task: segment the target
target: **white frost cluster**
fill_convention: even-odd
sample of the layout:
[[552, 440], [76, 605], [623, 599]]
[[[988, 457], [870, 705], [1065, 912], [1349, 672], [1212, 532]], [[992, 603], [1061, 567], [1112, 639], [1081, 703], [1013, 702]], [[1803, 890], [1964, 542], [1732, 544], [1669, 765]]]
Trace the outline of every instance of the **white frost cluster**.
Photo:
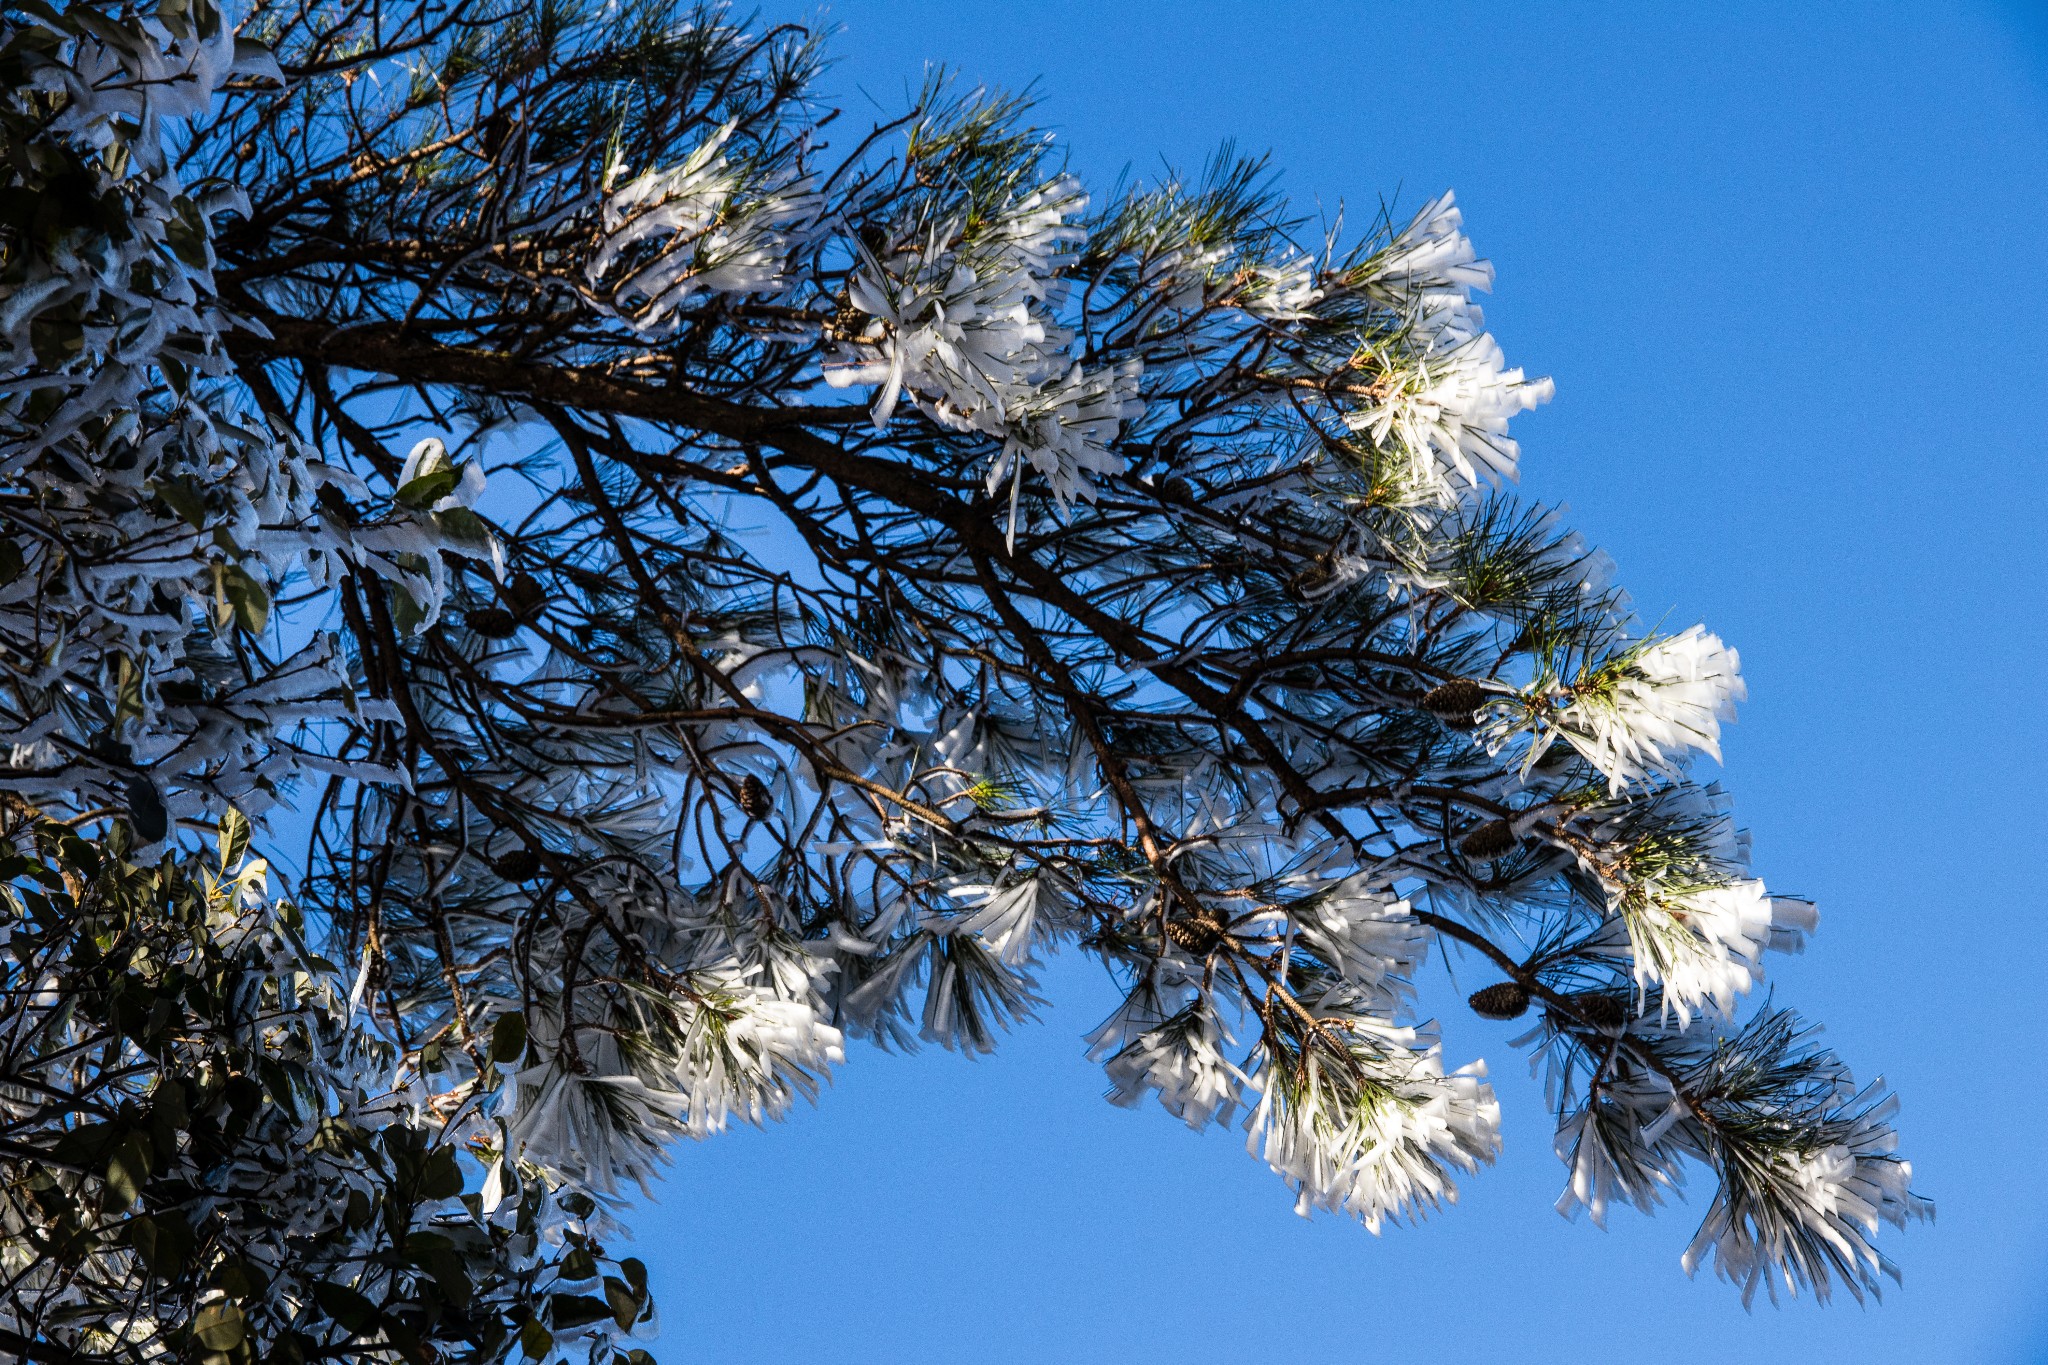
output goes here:
[[1374, 1012], [1391, 1013], [1399, 1007], [1410, 989], [1409, 976], [1428, 947], [1428, 932], [1413, 918], [1409, 903], [1366, 890], [1362, 873], [1339, 883], [1333, 891], [1293, 910], [1299, 941], [1331, 965], [1366, 1006]]
[[1451, 192], [1424, 207], [1373, 264], [1364, 285], [1366, 293], [1396, 311], [1405, 322], [1405, 347], [1387, 356], [1389, 371], [1344, 421], [1383, 447], [1393, 442], [1410, 460], [1412, 477], [1446, 504], [1492, 480], [1516, 478], [1520, 446], [1507, 434], [1510, 419], [1549, 400], [1555, 392], [1551, 379], [1528, 380], [1522, 370], [1508, 368], [1499, 344], [1483, 330], [1483, 313], [1470, 297], [1472, 289], [1491, 290], [1492, 265], [1476, 258]]
[[974, 902], [969, 912], [943, 926], [947, 932], [976, 934], [1005, 967], [1021, 967], [1030, 960], [1042, 932], [1042, 912], [1056, 901], [1051, 874], [1043, 873], [1002, 888], [983, 885], [966, 885], [952, 889], [951, 895]]
[[1696, 1014], [1726, 1020], [1737, 999], [1762, 979], [1764, 952], [1803, 952], [1805, 938], [1818, 926], [1818, 910], [1804, 899], [1770, 895], [1762, 882], [1749, 877], [1749, 835], [1736, 827], [1726, 794], [1717, 786], [1678, 784], [1614, 804], [1612, 817], [1594, 823], [1590, 831], [1598, 856], [1581, 856], [1580, 867], [1603, 884], [1610, 918], [1603, 934], [1602, 949], [1629, 961], [1638, 988], [1661, 987], [1663, 1014], [1688, 1030]]
[[1404, 314], [1433, 344], [1454, 345], [1478, 335], [1485, 325], [1481, 308], [1470, 300], [1472, 291], [1491, 292], [1495, 276], [1492, 263], [1478, 258], [1470, 238], [1462, 232], [1462, 213], [1449, 190], [1421, 210], [1373, 263], [1365, 286], [1370, 296]]
[[1091, 475], [1121, 473], [1126, 464], [1111, 448], [1124, 421], [1141, 414], [1144, 405], [1137, 395], [1142, 363], [1131, 359], [1087, 374], [1075, 363], [1063, 379], [1012, 396], [1002, 450], [989, 469], [986, 482], [992, 492], [1009, 476], [1015, 488], [1026, 465], [1043, 478], [1063, 510], [1077, 500], [1093, 500]]
[[1564, 1116], [1554, 1138], [1554, 1150], [1568, 1170], [1566, 1187], [1556, 1202], [1557, 1211], [1569, 1221], [1583, 1208], [1597, 1226], [1605, 1228], [1608, 1209], [1623, 1202], [1649, 1213], [1661, 1204], [1665, 1191], [1677, 1192], [1683, 1177], [1677, 1153], [1659, 1142], [1677, 1118], [1673, 1093], [1639, 1077], [1610, 1077], [1603, 1082], [1599, 1103], [1586, 1105]]
[[[119, 118], [139, 130], [131, 135], [155, 170], [162, 163], [147, 150], [157, 140], [160, 122], [195, 117], [207, 111], [217, 90], [237, 68], [235, 33], [226, 23], [178, 32], [152, 17], [122, 28], [104, 24], [77, 43], [68, 63], [36, 67], [30, 80], [36, 89], [65, 96], [66, 103], [51, 124], [51, 130], [103, 147], [117, 140], [110, 121]], [[275, 61], [265, 53], [241, 64], [249, 74], [276, 75]]]
[[782, 1117], [797, 1097], [815, 1093], [817, 1077], [845, 1059], [841, 1031], [824, 1022], [813, 998], [794, 998], [756, 974], [731, 969], [694, 974], [688, 995], [661, 1003], [681, 1014], [681, 1027], [671, 1040], [666, 1031], [637, 1030], [634, 1057], [625, 1056], [614, 1028], [579, 1028], [575, 1039], [581, 1070], [566, 1064], [559, 1043], [559, 1019], [530, 1022], [542, 1060], [509, 1078], [499, 1104], [523, 1156], [589, 1188], [610, 1193], [620, 1178], [644, 1184], [669, 1140], [679, 1135], [700, 1138], [722, 1132], [735, 1117], [756, 1124]]
[[852, 344], [852, 355], [825, 368], [826, 381], [837, 388], [860, 383], [879, 387], [872, 409], [877, 427], [886, 426], [904, 394], [944, 427], [998, 437], [1004, 444], [989, 468], [991, 490], [1008, 477], [1018, 484], [1027, 465], [1045, 479], [1061, 509], [1094, 496], [1090, 475], [1119, 473], [1126, 465], [1110, 446], [1122, 424], [1142, 414], [1137, 360], [1087, 373], [1068, 355], [1072, 336], [1052, 315], [1065, 283], [1058, 277], [1073, 246], [1086, 236], [1072, 221], [1089, 202], [1077, 179], [1065, 175], [1007, 205], [969, 241], [959, 220], [929, 225], [914, 242], [881, 258], [865, 254], [849, 285], [850, 303], [873, 320]]
[[[166, 830], [226, 801], [259, 816], [293, 775], [302, 723], [362, 714], [334, 640], [318, 630], [273, 669], [250, 675], [221, 667], [221, 654], [192, 629], [196, 616], [261, 635], [283, 582], [300, 569], [317, 588], [345, 562], [392, 581], [402, 630], [432, 619], [443, 583], [442, 549], [481, 550], [481, 523], [466, 513], [474, 482], [447, 508], [394, 507], [361, 523], [323, 513], [314, 499], [322, 485], [341, 485], [361, 502], [369, 491], [240, 404], [232, 389], [207, 381], [165, 387], [167, 373], [212, 379], [228, 372], [222, 337], [237, 324], [217, 306], [210, 241], [213, 218], [240, 203], [239, 191], [218, 186], [188, 195], [166, 150], [176, 121], [203, 115], [228, 76], [277, 80], [277, 63], [258, 43], [239, 42], [213, 6], [110, 18], [89, 7], [57, 8], [26, 21], [41, 37], [17, 44], [25, 78], [0, 98], [35, 133], [19, 146], [23, 167], [77, 164], [76, 190], [117, 216], [120, 232], [73, 231], [19, 257], [14, 285], [0, 306], [0, 462], [22, 504], [11, 541], [22, 553], [0, 592], [1, 757], [9, 784], [27, 800], [80, 807], [156, 807]], [[108, 738], [126, 747], [127, 760], [94, 753], [95, 697], [122, 697]], [[53, 352], [36, 338], [51, 324], [76, 342]], [[167, 699], [173, 685], [204, 705]]]
[[676, 1076], [689, 1098], [687, 1132], [697, 1138], [722, 1131], [735, 1115], [757, 1125], [783, 1116], [805, 1086], [797, 1074], [819, 1072], [844, 1060], [842, 1034], [822, 1019], [812, 1000], [789, 998], [745, 981], [727, 980], [694, 1010]]
[[[1123, 1107], [1137, 1107], [1148, 1093], [1156, 1093], [1163, 1107], [1194, 1129], [1229, 1122], [1240, 1099], [1242, 1075], [1222, 1050], [1229, 1040], [1210, 1002], [1205, 996], [1168, 1020], [1121, 1043], [1105, 1060], [1105, 1071], [1111, 1083], [1110, 1100]], [[1118, 1040], [1115, 1018], [1090, 1035], [1092, 1057], [1102, 1060], [1104, 1051]]]
[[606, 193], [599, 210], [603, 235], [585, 270], [588, 282], [635, 331], [652, 338], [668, 334], [679, 324], [679, 312], [700, 294], [775, 294], [785, 289], [788, 257], [814, 226], [822, 203], [807, 177], [787, 172], [759, 180], [723, 153], [738, 124], [729, 121], [678, 166], [644, 172]]
[[1232, 250], [1227, 246], [1201, 246], [1179, 245], [1146, 259], [1140, 267], [1139, 288], [1157, 295], [1162, 306], [1171, 310], [1186, 312], [1198, 310], [1206, 303], [1210, 285], [1218, 267], [1228, 260]]
[[1699, 625], [1657, 641], [1625, 660], [1620, 667], [1602, 671], [1573, 689], [1569, 702], [1556, 714], [1556, 731], [1607, 777], [1613, 793], [1653, 775], [1675, 775], [1692, 749], [1720, 758], [1720, 723], [1735, 719], [1735, 702], [1747, 698], [1737, 652]]
[[532, 1067], [507, 1078], [503, 1095], [508, 1103], [516, 1099], [505, 1130], [521, 1157], [596, 1191], [614, 1193], [619, 1177], [644, 1185], [654, 1173], [652, 1154], [680, 1127], [684, 1096], [660, 1090], [631, 1074], [586, 1075], [550, 1062]]
[[1412, 474], [1440, 489], [1446, 500], [1493, 479], [1514, 479], [1517, 474], [1519, 444], [1507, 435], [1510, 419], [1549, 400], [1555, 385], [1547, 378], [1529, 382], [1521, 369], [1507, 369], [1500, 346], [1488, 333], [1451, 348], [1414, 357], [1410, 366], [1393, 375], [1386, 394], [1345, 416], [1345, 423], [1383, 446], [1394, 440], [1413, 462]]
[[1356, 1017], [1343, 1021], [1367, 1046], [1352, 1048], [1364, 1078], [1355, 1077], [1338, 1063], [1311, 1050], [1296, 1074], [1268, 1065], [1253, 1079], [1262, 1094], [1248, 1122], [1248, 1148], [1298, 1189], [1297, 1211], [1305, 1216], [1315, 1208], [1354, 1215], [1376, 1234], [1385, 1220], [1411, 1218], [1457, 1198], [1450, 1168], [1472, 1171], [1498, 1154], [1500, 1110], [1480, 1061], [1445, 1075], [1438, 1042], [1413, 1030]]
[[1779, 1155], [1767, 1170], [1753, 1174], [1758, 1186], [1737, 1208], [1725, 1183], [1681, 1261], [1689, 1275], [1712, 1253], [1718, 1275], [1742, 1287], [1746, 1306], [1763, 1285], [1774, 1300], [1779, 1285], [1796, 1297], [1801, 1271], [1823, 1303], [1829, 1296], [1830, 1278], [1812, 1253], [1811, 1243], [1823, 1245], [1851, 1271], [1843, 1281], [1860, 1301], [1858, 1281], [1871, 1282], [1881, 1273], [1897, 1278], [1897, 1271], [1872, 1243], [1881, 1222], [1902, 1228], [1909, 1219], [1931, 1217], [1931, 1204], [1911, 1191], [1912, 1163], [1895, 1157], [1897, 1097], [1876, 1098], [1880, 1087], [1874, 1084], [1849, 1103], [1852, 1111], [1860, 1109], [1843, 1138], [1818, 1152]]
[[1808, 901], [1770, 896], [1760, 880], [1740, 879], [1676, 889], [1652, 886], [1624, 900], [1620, 919], [1626, 926], [1635, 979], [1640, 987], [1661, 985], [1663, 1008], [1685, 1030], [1697, 1012], [1732, 1017], [1737, 997], [1746, 993], [1763, 977], [1762, 958], [1766, 949], [1795, 947], [1817, 923], [1817, 912]]
[[1268, 321], [1300, 320], [1313, 316], [1313, 306], [1324, 297], [1324, 291], [1317, 286], [1313, 260], [1295, 253], [1276, 263], [1253, 266], [1239, 296], [1239, 306], [1252, 315]]

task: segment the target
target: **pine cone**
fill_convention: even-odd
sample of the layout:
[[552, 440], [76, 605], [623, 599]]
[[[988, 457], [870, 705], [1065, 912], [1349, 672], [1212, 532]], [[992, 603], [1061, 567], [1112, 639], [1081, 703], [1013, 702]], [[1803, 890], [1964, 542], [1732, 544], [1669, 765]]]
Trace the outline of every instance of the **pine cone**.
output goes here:
[[500, 151], [504, 146], [512, 130], [512, 120], [502, 110], [492, 113], [479, 128], [485, 159], [495, 161]]
[[737, 800], [740, 810], [753, 820], [765, 820], [773, 812], [773, 802], [768, 789], [758, 776], [747, 774], [738, 788]]
[[825, 340], [839, 342], [850, 342], [858, 340], [870, 325], [871, 317], [866, 311], [848, 301], [840, 303], [830, 320], [825, 323], [822, 330]]
[[1311, 596], [1326, 588], [1334, 576], [1331, 568], [1325, 560], [1319, 558], [1306, 564], [1292, 576], [1289, 582], [1290, 591], [1299, 597]]
[[1570, 997], [1570, 1004], [1580, 1018], [1592, 1026], [1604, 1031], [1618, 1031], [1628, 1024], [1632, 1013], [1625, 997], [1614, 992], [1588, 992]]
[[512, 882], [523, 882], [533, 879], [542, 868], [538, 854], [528, 847], [519, 846], [501, 855], [492, 861], [493, 869], [506, 880]]
[[1481, 823], [1465, 835], [1458, 845], [1459, 851], [1467, 858], [1480, 861], [1497, 859], [1513, 851], [1519, 844], [1508, 821], [1500, 818]]
[[1490, 694], [1475, 681], [1457, 679], [1439, 685], [1427, 693], [1422, 700], [1422, 708], [1454, 728], [1472, 728], [1476, 723], [1476, 713], [1490, 698]]
[[473, 633], [485, 639], [498, 640], [509, 638], [518, 632], [518, 621], [511, 612], [497, 607], [485, 607], [472, 610], [466, 615], [466, 624]]
[[1199, 916], [1179, 917], [1168, 919], [1165, 926], [1168, 939], [1196, 958], [1206, 957], [1219, 945], [1227, 931], [1227, 926], [1212, 914], [1205, 913]]
[[1510, 1020], [1525, 1014], [1530, 1002], [1530, 993], [1526, 987], [1515, 981], [1502, 981], [1473, 992], [1468, 1001], [1470, 1008], [1481, 1017], [1494, 1020]]
[[522, 621], [536, 617], [545, 606], [547, 599], [545, 590], [531, 574], [522, 571], [514, 574], [501, 588], [501, 595], [513, 614]]

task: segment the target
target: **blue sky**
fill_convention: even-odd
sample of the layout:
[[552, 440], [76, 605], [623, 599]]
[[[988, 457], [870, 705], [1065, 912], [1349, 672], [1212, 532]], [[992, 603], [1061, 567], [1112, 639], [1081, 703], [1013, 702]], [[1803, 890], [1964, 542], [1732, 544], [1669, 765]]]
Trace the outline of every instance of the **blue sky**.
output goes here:
[[1090, 180], [1200, 162], [1221, 139], [1272, 150], [1299, 205], [1367, 217], [1385, 195], [1407, 210], [1449, 185], [1501, 280], [1487, 315], [1513, 362], [1557, 379], [1556, 402], [1520, 422], [1527, 493], [1571, 505], [1573, 522], [1615, 557], [1643, 615], [1677, 626], [1703, 619], [1741, 650], [1753, 698], [1728, 738], [1726, 777], [1772, 886], [1819, 899], [1823, 929], [1808, 955], [1773, 967], [1779, 996], [1818, 1017], [1861, 1076], [1883, 1072], [1903, 1095], [1902, 1134], [1940, 1222], [1886, 1238], [1907, 1279], [1881, 1306], [1743, 1310], [1728, 1285], [1684, 1279], [1677, 1260], [1711, 1191], [1649, 1219], [1622, 1210], [1605, 1233], [1551, 1212], [1561, 1181], [1539, 1096], [1505, 1038], [1434, 982], [1450, 1055], [1489, 1057], [1506, 1111], [1506, 1155], [1441, 1216], [1376, 1238], [1346, 1221], [1296, 1219], [1284, 1189], [1229, 1133], [1190, 1134], [1161, 1112], [1112, 1109], [1079, 1041], [1113, 1002], [1099, 972], [1076, 960], [1052, 964], [1044, 1016], [991, 1060], [857, 1051], [818, 1111], [685, 1149], [637, 1231], [662, 1297], [664, 1358], [831, 1365], [843, 1362], [1573, 1361], [1620, 1353], [1755, 1362], [2013, 1362], [2048, 1360], [2048, 1185], [2041, 1145], [2048, 981], [2044, 689], [2044, 399], [2048, 399], [2048, 18], [1989, 5], [1502, 6], [841, 0], [831, 82], [852, 116], [901, 100], [928, 60], [1013, 87], [1038, 79], [1044, 112]]

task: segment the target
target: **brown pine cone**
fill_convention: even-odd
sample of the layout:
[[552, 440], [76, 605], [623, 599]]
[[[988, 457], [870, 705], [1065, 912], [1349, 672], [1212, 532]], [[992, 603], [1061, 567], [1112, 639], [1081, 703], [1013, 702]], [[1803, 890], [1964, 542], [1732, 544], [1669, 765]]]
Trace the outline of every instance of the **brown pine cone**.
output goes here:
[[1526, 987], [1515, 981], [1503, 981], [1480, 989], [1470, 996], [1468, 1002], [1473, 1011], [1482, 1017], [1494, 1020], [1512, 1020], [1525, 1013], [1530, 1003], [1530, 993]]
[[1569, 1003], [1581, 1019], [1592, 1026], [1604, 1031], [1619, 1031], [1629, 1023], [1632, 1013], [1626, 998], [1614, 992], [1588, 992], [1570, 997]]
[[536, 578], [530, 574], [522, 571], [514, 574], [500, 589], [501, 595], [511, 612], [522, 621], [535, 618], [545, 606], [547, 599], [545, 590]]
[[499, 640], [509, 638], [518, 632], [518, 621], [511, 612], [499, 607], [485, 607], [469, 611], [466, 616], [466, 624], [473, 633], [486, 639]]
[[1518, 845], [1509, 822], [1500, 818], [1481, 823], [1463, 837], [1458, 846], [1461, 853], [1469, 859], [1484, 861], [1500, 858], [1512, 852]]
[[533, 879], [541, 870], [541, 862], [538, 853], [521, 845], [493, 859], [492, 868], [505, 880], [513, 882], [523, 882]]
[[741, 811], [753, 820], [765, 820], [773, 812], [773, 803], [769, 790], [757, 775], [747, 774], [738, 788], [737, 801]]
[[1206, 957], [1219, 945], [1227, 931], [1227, 925], [1212, 914], [1206, 913], [1199, 916], [1178, 917], [1167, 920], [1165, 928], [1169, 939], [1191, 955], [1198, 958]]
[[1422, 708], [1454, 728], [1471, 728], [1477, 724], [1476, 713], [1490, 698], [1490, 694], [1476, 682], [1464, 679], [1456, 679], [1439, 685], [1428, 692], [1422, 699]]

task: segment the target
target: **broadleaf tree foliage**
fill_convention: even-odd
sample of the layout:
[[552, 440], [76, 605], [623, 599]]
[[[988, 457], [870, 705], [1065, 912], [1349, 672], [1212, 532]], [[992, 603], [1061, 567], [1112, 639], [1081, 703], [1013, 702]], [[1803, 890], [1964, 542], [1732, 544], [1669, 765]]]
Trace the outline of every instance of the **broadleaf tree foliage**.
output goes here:
[[[1594, 553], [1548, 511], [1514, 501], [1512, 418], [1551, 394], [1505, 361], [1471, 296], [1492, 284], [1449, 194], [1363, 231], [1304, 234], [1259, 162], [1220, 154], [1201, 177], [1090, 193], [1016, 99], [931, 82], [897, 120], [858, 126], [820, 99], [815, 34], [664, 0], [284, 0], [225, 15], [203, 0], [132, 6], [11, 0], [1, 29], [0, 716], [8, 744], [0, 994], [0, 1348], [35, 1361], [608, 1358], [652, 1330], [644, 1268], [606, 1252], [621, 1189], [652, 1177], [675, 1144], [815, 1098], [850, 1038], [982, 1052], [1036, 1004], [1033, 964], [1056, 949], [1099, 957], [1126, 997], [1089, 1040], [1119, 1104], [1155, 1098], [1191, 1126], [1238, 1124], [1299, 1202], [1382, 1226], [1435, 1208], [1498, 1149], [1500, 1114], [1481, 1063], [1452, 1065], [1413, 1001], [1415, 968], [1438, 945], [1497, 972], [1470, 1009], [1531, 1024], [1515, 1042], [1547, 1078], [1570, 1212], [1655, 1206], [1697, 1168], [1715, 1188], [1684, 1265], [1709, 1261], [1744, 1294], [1877, 1290], [1877, 1225], [1922, 1215], [1881, 1084], [1860, 1087], [1793, 1013], [1754, 999], [1765, 952], [1800, 948], [1816, 913], [1756, 881], [1725, 797], [1689, 774], [1743, 694], [1735, 653], [1702, 629], [1646, 633]], [[306, 839], [290, 896], [248, 846]]]

